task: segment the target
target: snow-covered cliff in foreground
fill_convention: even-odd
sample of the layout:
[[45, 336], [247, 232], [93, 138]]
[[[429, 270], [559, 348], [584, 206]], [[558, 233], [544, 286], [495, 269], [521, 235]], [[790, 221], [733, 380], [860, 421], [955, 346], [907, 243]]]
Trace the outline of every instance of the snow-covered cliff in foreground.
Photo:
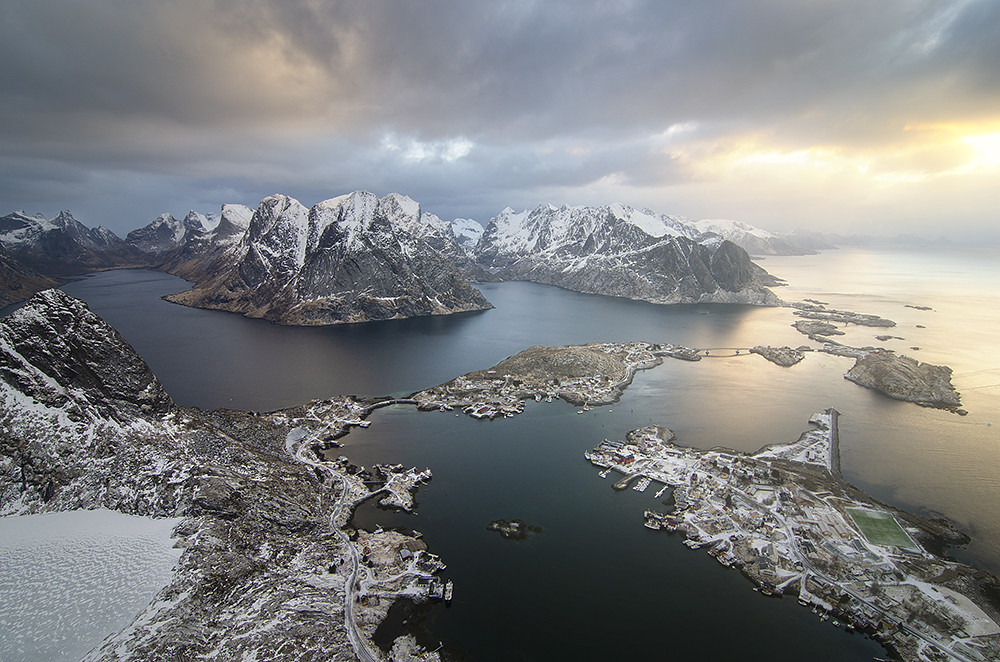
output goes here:
[[751, 261], [745, 250], [714, 233], [702, 233], [681, 219], [616, 204], [597, 207], [557, 207], [546, 205], [519, 213], [507, 208], [491, 220], [474, 250], [477, 261], [503, 279], [522, 280], [555, 285], [581, 292], [618, 296], [657, 303], [744, 303], [772, 305], [780, 302], [766, 286], [776, 284], [775, 280]]
[[[221, 410], [212, 412], [177, 407], [145, 364], [117, 332], [89, 310], [85, 304], [58, 290], [47, 290], [0, 322], [0, 516], [104, 508], [135, 515], [185, 518], [173, 531], [182, 552], [169, 585], [126, 627], [89, 654], [86, 660], [135, 660], [198, 659], [247, 660], [355, 659], [345, 620], [345, 602], [365, 612], [362, 621], [373, 629], [389, 606], [355, 606], [345, 585], [351, 569], [352, 547], [340, 529], [349, 517], [336, 498], [350, 506], [371, 495], [360, 478], [317, 468], [296, 460], [299, 450], [290, 438], [301, 439], [305, 454], [321, 434], [338, 434], [367, 410], [365, 404], [351, 398], [319, 402], [266, 415]], [[399, 559], [398, 548], [423, 549], [419, 540], [394, 533], [385, 558]]]
[[285, 324], [318, 325], [369, 321], [482, 310], [492, 306], [460, 273], [454, 262], [465, 253], [457, 246], [450, 225], [431, 215], [421, 213], [419, 204], [404, 195], [390, 194], [380, 199], [368, 192], [358, 191], [319, 203], [310, 209], [286, 195], [273, 195], [261, 201], [240, 241], [214, 255], [210, 268], [191, 271], [201, 277], [194, 289], [168, 297], [172, 301], [198, 307], [228, 310]]

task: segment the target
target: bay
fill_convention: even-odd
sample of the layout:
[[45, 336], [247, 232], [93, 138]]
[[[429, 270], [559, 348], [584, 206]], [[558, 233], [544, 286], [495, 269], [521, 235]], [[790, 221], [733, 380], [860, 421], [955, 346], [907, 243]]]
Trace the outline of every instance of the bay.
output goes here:
[[[774, 659], [870, 659], [882, 650], [872, 642], [822, 623], [791, 600], [764, 599], [741, 576], [682, 546], [677, 538], [642, 528], [642, 510], [658, 505], [651, 494], [614, 493], [581, 454], [604, 438], [620, 439], [628, 430], [655, 421], [676, 430], [681, 443], [701, 448], [724, 446], [746, 451], [798, 437], [811, 413], [833, 406], [841, 412], [841, 457], [846, 478], [879, 499], [921, 513], [942, 513], [973, 534], [973, 542], [955, 555], [996, 572], [1000, 567], [1000, 485], [994, 469], [1000, 460], [997, 426], [1000, 353], [996, 351], [998, 262], [994, 250], [834, 251], [815, 256], [767, 259], [760, 264], [790, 283], [776, 292], [785, 299], [817, 298], [846, 309], [883, 315], [898, 321], [896, 329], [849, 328], [845, 344], [887, 346], [917, 358], [955, 367], [954, 381], [970, 414], [966, 417], [891, 400], [842, 379], [852, 360], [813, 353], [793, 369], [778, 368], [757, 356], [715, 357], [696, 363], [673, 361], [639, 375], [619, 404], [580, 415], [563, 403], [531, 404], [521, 417], [490, 422], [394, 407], [374, 413], [372, 427], [349, 434], [344, 452], [356, 463], [397, 461], [434, 470], [435, 478], [418, 492], [419, 515], [397, 515], [362, 506], [357, 516], [364, 525], [399, 525], [419, 529], [450, 566], [446, 574], [457, 582], [453, 607], [436, 607], [423, 616], [423, 631], [471, 659], [576, 659], [675, 654], [732, 659], [746, 655]], [[632, 340], [668, 342], [703, 348], [809, 344], [790, 324], [796, 319], [790, 309], [741, 306], [659, 306], [523, 283], [484, 284], [480, 287], [497, 308], [481, 313], [325, 328], [283, 327], [222, 312], [188, 309], [161, 301], [161, 295], [186, 288], [182, 280], [154, 272], [120, 271], [92, 275], [63, 287], [115, 326], [144, 357], [178, 404], [268, 410], [339, 394], [405, 394], [490, 365], [530, 345]], [[484, 528], [496, 518], [520, 518], [544, 531], [522, 543], [504, 540]], [[881, 332], [901, 336], [904, 340], [875, 341]]]

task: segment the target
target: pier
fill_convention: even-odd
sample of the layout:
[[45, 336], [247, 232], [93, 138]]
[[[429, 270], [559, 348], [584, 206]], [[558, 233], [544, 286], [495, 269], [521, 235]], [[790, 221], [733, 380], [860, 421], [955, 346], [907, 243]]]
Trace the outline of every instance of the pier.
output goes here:
[[829, 449], [829, 466], [831, 474], [837, 478], [842, 478], [840, 457], [839, 450], [839, 413], [835, 408], [830, 408], [825, 411], [830, 416]]
[[618, 490], [623, 490], [627, 489], [630, 483], [635, 479], [639, 478], [643, 476], [642, 472], [638, 473], [628, 474], [623, 477], [612, 485], [613, 489]]

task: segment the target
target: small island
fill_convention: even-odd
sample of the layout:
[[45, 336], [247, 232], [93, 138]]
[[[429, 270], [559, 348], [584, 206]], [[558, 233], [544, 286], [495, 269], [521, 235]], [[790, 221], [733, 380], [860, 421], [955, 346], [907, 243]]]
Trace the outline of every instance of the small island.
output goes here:
[[523, 541], [527, 539], [530, 534], [537, 534], [542, 532], [541, 527], [527, 524], [519, 519], [510, 520], [498, 519], [491, 522], [486, 528], [489, 531], [495, 531], [499, 533], [502, 538], [517, 541]]

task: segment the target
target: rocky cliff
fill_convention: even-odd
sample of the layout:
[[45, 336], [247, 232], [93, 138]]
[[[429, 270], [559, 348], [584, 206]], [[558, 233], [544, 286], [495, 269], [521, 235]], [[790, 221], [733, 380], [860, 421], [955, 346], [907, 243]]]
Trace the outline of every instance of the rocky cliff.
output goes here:
[[[367, 405], [350, 398], [323, 402], [269, 415], [178, 408], [129, 345], [82, 303], [57, 290], [46, 291], [0, 322], [0, 515], [105, 507], [134, 515], [184, 517], [173, 533], [183, 551], [171, 582], [135, 620], [88, 655], [87, 660], [267, 659], [279, 661], [309, 659], [355, 659], [353, 620], [345, 618], [345, 603], [355, 603], [347, 587], [353, 547], [341, 530], [349, 514], [336, 503], [353, 505], [371, 494], [359, 478], [301, 459], [320, 435], [343, 434], [350, 423], [367, 413]], [[420, 549], [422, 542], [395, 533], [388, 541], [371, 535], [365, 543], [386, 558], [399, 560], [399, 548]], [[358, 621], [376, 627], [390, 601], [379, 607], [354, 606]]]
[[310, 209], [288, 196], [276, 195], [264, 199], [255, 211], [245, 234], [214, 266], [214, 273], [198, 283], [192, 290], [168, 297], [171, 301], [197, 307], [227, 310], [284, 324], [321, 325], [446, 314], [487, 309], [492, 306], [461, 274], [454, 263], [413, 228], [423, 226], [419, 204], [404, 196], [393, 193], [380, 199], [368, 192], [360, 191], [319, 203]]
[[477, 261], [503, 279], [522, 280], [554, 285], [581, 292], [617, 296], [657, 303], [745, 303], [774, 305], [780, 302], [766, 286], [778, 282], [751, 261], [745, 250], [713, 234], [700, 242], [686, 236], [687, 230], [680, 221], [668, 216], [658, 216], [622, 205], [600, 207], [565, 207], [541, 206], [530, 212], [515, 213], [509, 208], [490, 221], [475, 250]]

